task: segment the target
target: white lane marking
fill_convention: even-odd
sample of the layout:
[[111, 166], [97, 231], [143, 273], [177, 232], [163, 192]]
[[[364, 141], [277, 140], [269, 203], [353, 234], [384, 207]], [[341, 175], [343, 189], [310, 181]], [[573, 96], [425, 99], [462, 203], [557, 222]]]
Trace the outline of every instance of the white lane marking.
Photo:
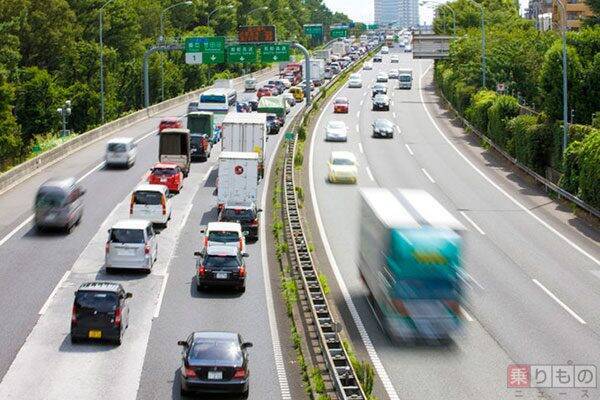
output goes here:
[[[167, 282], [169, 277], [169, 273], [165, 273], [157, 301], [155, 310], [154, 315], [154, 319], [158, 318], [159, 316], [163, 300], [164, 294], [166, 290]], [[185, 224], [181, 224], [182, 228], [183, 228]]]
[[375, 180], [373, 176], [369, 167], [367, 165], [365, 168], [367, 173], [369, 177], [372, 181], [376, 181]]
[[359, 124], [356, 124], [356, 129], [357, 133], [361, 131], [360, 130]]
[[356, 114], [356, 117], [359, 118], [360, 116], [360, 112], [359, 110]]
[[532, 279], [533, 282], [538, 286], [550, 297], [555, 301], [572, 316], [579, 322], [582, 324], [586, 324], [585, 320], [584, 320], [569, 307], [564, 303], [555, 295], [548, 289], [536, 279]]
[[364, 154], [364, 152], [363, 148], [362, 143], [358, 143], [359, 150], [361, 154]]
[[477, 230], [481, 235], [485, 235], [485, 232], [468, 216], [465, 212], [461, 211], [460, 210], [460, 214]]
[[430, 181], [431, 183], [435, 183], [435, 181], [431, 175], [423, 168], [421, 168], [422, 171]]
[[[137, 144], [142, 141], [144, 140], [153, 134], [154, 134], [158, 132], [158, 130], [154, 130], [149, 132], [143, 136], [135, 140], [134, 141], [135, 144]], [[184, 115], [180, 115], [180, 117], [185, 115], [187, 114], [182, 114]]]
[[68, 270], [59, 281], [51, 293], [46, 301], [41, 308], [38, 313], [39, 315], [43, 315], [46, 311], [57, 292], [62, 286], [66, 280], [67, 280], [71, 273], [71, 270]]
[[[374, 368], [378, 375], [390, 400], [398, 400], [400, 399], [388, 374], [373, 344], [346, 285], [344, 279], [335, 259], [325, 231], [317, 199], [313, 175], [315, 141], [317, 136], [312, 132], [309, 156], [309, 185], [311, 200], [313, 204], [315, 217], [320, 236], [321, 236], [328, 260], [332, 268], [335, 277], [356, 327]], [[315, 126], [319, 127], [324, 113], [322, 112], [319, 117]], [[343, 89], [341, 87], [334, 95], [332, 99]], [[328, 106], [332, 100], [330, 100]]]
[[408, 144], [405, 144], [405, 146], [407, 149], [410, 155], [413, 156], [414, 154], [413, 150], [411, 148]]
[[[260, 213], [260, 220], [261, 254], [262, 262], [263, 278], [265, 289], [265, 294], [269, 324], [276, 368], [281, 396], [282, 400], [292, 400], [280, 343], [273, 298], [275, 297], [271, 286], [267, 250], [267, 238], [264, 213]], [[261, 197], [261, 208], [266, 210], [267, 196], [269, 185], [269, 177], [275, 157], [271, 156], [268, 162], [266, 178]], [[283, 135], [278, 135], [279, 137], [275, 149], [279, 148]]]
[[364, 99], [361, 99], [360, 104], [360, 106], [362, 106], [364, 102]]
[[1, 246], [11, 238], [20, 230], [34, 219], [34, 215], [31, 215], [28, 217], [10, 232], [3, 238], [0, 241], [0, 246]]
[[90, 175], [94, 172], [100, 169], [105, 165], [105, 161], [103, 161], [97, 165], [82, 176], [75, 182], [80, 183], [84, 180]]
[[[573, 248], [599, 266], [600, 266], [600, 260], [599, 260], [562, 234], [543, 220], [522, 204], [497, 184], [464, 155], [440, 128], [431, 114], [425, 104], [422, 87], [422, 79], [431, 67], [434, 64], [430, 64], [428, 68], [421, 75], [419, 82], [419, 91], [422, 105], [427, 115], [437, 131], [453, 150], [486, 181], [492, 186], [505, 196], [514, 204], [520, 208], [529, 215], [546, 228], [568, 244]], [[422, 69], [421, 64], [419, 64], [419, 68]]]
[[206, 182], [206, 181], [210, 175], [215, 166], [213, 166], [215, 165], [211, 166], [202, 179], [201, 182], [202, 183]]
[[394, 119], [396, 119], [397, 115], [396, 116], [396, 112], [393, 112], [392, 114]]
[[461, 312], [464, 316], [467, 321], [470, 322], [474, 321], [474, 320], [468, 312], [461, 306], [460, 305], [460, 310]]

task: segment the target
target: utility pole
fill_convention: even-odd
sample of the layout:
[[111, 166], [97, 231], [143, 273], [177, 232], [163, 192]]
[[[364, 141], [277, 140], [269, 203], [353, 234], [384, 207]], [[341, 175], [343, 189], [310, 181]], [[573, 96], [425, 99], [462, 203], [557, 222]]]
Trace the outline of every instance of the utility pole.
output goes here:
[[57, 113], [61, 116], [62, 120], [62, 126], [61, 137], [66, 137], [68, 133], [66, 127], [66, 118], [71, 115], [71, 102], [70, 100], [66, 100], [63, 106], [58, 108], [57, 109]]

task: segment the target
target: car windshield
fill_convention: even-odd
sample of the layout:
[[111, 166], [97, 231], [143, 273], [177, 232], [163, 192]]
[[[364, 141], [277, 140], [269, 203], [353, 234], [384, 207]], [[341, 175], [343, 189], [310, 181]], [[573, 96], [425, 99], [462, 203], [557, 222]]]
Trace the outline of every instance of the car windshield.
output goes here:
[[208, 240], [212, 242], [219, 242], [223, 243], [232, 242], [236, 242], [239, 240], [239, 236], [238, 232], [232, 231], [210, 231], [208, 235]]
[[354, 163], [351, 159], [343, 158], [334, 158], [332, 162], [333, 165], [350, 166], [354, 165]]
[[142, 229], [129, 229], [119, 228], [117, 229], [111, 229], [110, 241], [116, 243], [145, 243], [144, 233]]
[[108, 151], [113, 152], [125, 152], [127, 148], [126, 144], [122, 143], [109, 143], [108, 146]]
[[350, 77], [350, 79], [360, 79], [360, 75], [358, 74], [352, 74]]
[[392, 129], [393, 125], [390, 121], [386, 120], [376, 120], [375, 123], [376, 128], [381, 129]]
[[348, 103], [348, 100], [347, 99], [339, 98], [337, 100], [336, 98], [334, 102], [335, 104], [344, 105]]
[[376, 101], [386, 101], [387, 99], [388, 98], [384, 95], [376, 95], [374, 99]]
[[157, 168], [153, 168], [152, 173], [153, 175], [162, 176], [172, 176], [176, 175], [176, 169], [174, 168], [165, 168], [155, 167]]
[[161, 203], [162, 193], [157, 191], [136, 191], [134, 195], [134, 200], [135, 204], [146, 205], [160, 205]]
[[75, 300], [75, 304], [78, 309], [94, 310], [103, 313], [115, 311], [118, 305], [118, 298], [116, 293], [98, 292], [88, 292], [82, 291], [77, 293]]
[[229, 221], [245, 221], [254, 220], [255, 216], [254, 212], [250, 209], [231, 208], [227, 208], [223, 210], [222, 218]]
[[411, 279], [409, 280], [399, 280], [395, 286], [395, 295], [400, 298], [407, 299], [452, 299], [458, 296], [455, 285], [450, 280], [436, 279]]
[[345, 123], [341, 121], [330, 121], [328, 125], [329, 128], [332, 129], [341, 129], [345, 128]]
[[236, 268], [240, 265], [239, 260], [236, 256], [226, 256], [210, 255], [206, 255], [204, 259], [204, 265], [208, 267], [217, 268]]
[[241, 364], [242, 356], [241, 350], [239, 346], [236, 342], [230, 340], [208, 339], [203, 339], [200, 341], [196, 341], [192, 346], [188, 354], [188, 362], [210, 361], [212, 363], [230, 363]]
[[400, 75], [399, 78], [400, 81], [405, 82], [409, 82], [411, 81], [411, 77], [408, 75]]
[[59, 207], [64, 202], [65, 198], [65, 194], [60, 191], [46, 191], [38, 193], [36, 200], [36, 207]]

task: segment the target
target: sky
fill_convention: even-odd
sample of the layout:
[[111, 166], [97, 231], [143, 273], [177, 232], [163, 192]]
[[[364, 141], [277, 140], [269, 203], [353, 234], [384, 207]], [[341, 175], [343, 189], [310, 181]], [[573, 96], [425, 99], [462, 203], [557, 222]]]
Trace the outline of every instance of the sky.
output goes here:
[[[373, 6], [374, 0], [324, 0], [325, 4], [332, 10], [342, 12], [349, 16], [352, 20], [362, 22], [373, 23]], [[420, 17], [421, 23], [426, 22], [430, 25], [433, 18], [433, 12], [431, 8], [426, 6], [420, 6]], [[527, 5], [527, 0], [520, 0], [522, 11]]]

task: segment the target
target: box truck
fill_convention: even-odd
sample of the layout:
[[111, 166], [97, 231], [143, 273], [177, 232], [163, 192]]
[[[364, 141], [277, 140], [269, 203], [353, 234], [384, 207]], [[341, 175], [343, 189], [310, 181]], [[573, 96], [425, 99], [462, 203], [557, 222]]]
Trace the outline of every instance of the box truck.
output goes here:
[[[325, 60], [321, 59], [310, 59], [310, 70], [311, 80], [315, 86], [319, 86], [324, 83], [325, 77]], [[303, 80], [306, 80], [306, 71], [303, 71]]]
[[228, 113], [225, 117], [222, 123], [222, 134], [221, 147], [222, 151], [245, 152], [255, 152], [258, 156], [258, 175], [262, 178], [264, 171], [264, 164], [266, 145], [266, 114], [262, 113]]
[[251, 205], [257, 201], [258, 181], [258, 168], [259, 158], [257, 153], [253, 152], [246, 152], [224, 151], [220, 153], [218, 161], [218, 172], [217, 195], [218, 207], [220, 211], [227, 204]]

